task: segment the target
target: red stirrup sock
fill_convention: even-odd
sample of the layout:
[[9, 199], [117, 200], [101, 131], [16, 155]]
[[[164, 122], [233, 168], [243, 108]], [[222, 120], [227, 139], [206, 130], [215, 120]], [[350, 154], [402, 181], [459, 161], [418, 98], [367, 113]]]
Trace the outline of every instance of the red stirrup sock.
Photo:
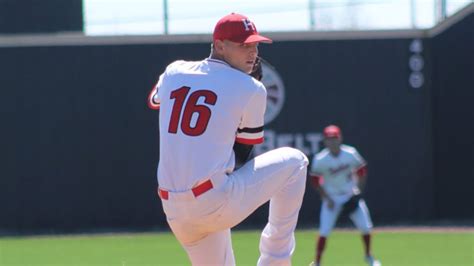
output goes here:
[[371, 242], [371, 235], [369, 234], [366, 234], [362, 235], [362, 236], [364, 244], [365, 252], [366, 256], [370, 256], [371, 254], [370, 246]]
[[316, 255], [316, 263], [320, 263], [320, 259], [321, 261], [322, 254], [325, 248], [327, 238], [323, 236], [320, 236], [317, 244]]

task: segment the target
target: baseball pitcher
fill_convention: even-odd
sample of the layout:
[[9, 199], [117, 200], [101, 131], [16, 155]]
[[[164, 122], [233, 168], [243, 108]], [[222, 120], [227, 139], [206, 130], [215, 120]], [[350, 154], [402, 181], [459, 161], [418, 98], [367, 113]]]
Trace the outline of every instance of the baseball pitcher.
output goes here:
[[[262, 77], [254, 68], [257, 61], [259, 43], [271, 43], [270, 39], [259, 34], [253, 22], [243, 15], [232, 13], [219, 20], [215, 26], [210, 57], [200, 61], [176, 61], [170, 64], [161, 75], [156, 86], [147, 98], [150, 108], [159, 109], [160, 160], [157, 173], [158, 191], [169, 226], [188, 255], [192, 265], [235, 265], [230, 229], [241, 222], [265, 202], [270, 201], [268, 222], [261, 235], [259, 248], [261, 253], [256, 265], [291, 265], [291, 259], [295, 246], [294, 232], [305, 189], [308, 160], [301, 151], [291, 148], [280, 148], [248, 160], [252, 147], [264, 141], [264, 115], [266, 104], [266, 88], [257, 78]], [[243, 165], [236, 169], [235, 164]], [[257, 73], [252, 77], [249, 73]]]

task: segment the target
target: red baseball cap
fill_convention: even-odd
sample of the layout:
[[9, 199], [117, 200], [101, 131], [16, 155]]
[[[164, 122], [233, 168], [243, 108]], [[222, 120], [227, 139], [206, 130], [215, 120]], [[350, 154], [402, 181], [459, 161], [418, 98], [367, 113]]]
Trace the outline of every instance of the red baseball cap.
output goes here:
[[256, 28], [254, 23], [250, 21], [247, 17], [236, 13], [232, 13], [226, 16], [225, 16], [218, 21], [215, 27], [213, 35], [213, 40], [228, 40], [233, 42], [242, 43], [246, 43], [263, 42], [270, 43], [273, 41], [266, 37], [259, 35]]
[[324, 129], [323, 133], [324, 137], [329, 138], [339, 138], [339, 140], [342, 136], [342, 135], [341, 131], [339, 127], [334, 125], [330, 125], [325, 128]]

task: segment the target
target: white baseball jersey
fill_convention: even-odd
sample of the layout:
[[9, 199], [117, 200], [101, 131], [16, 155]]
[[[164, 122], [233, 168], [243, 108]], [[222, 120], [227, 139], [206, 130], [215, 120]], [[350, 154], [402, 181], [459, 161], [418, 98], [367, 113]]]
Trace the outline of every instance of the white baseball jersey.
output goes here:
[[187, 191], [198, 183], [215, 175], [232, 172], [235, 164], [233, 145], [235, 141], [246, 144], [258, 144], [263, 142], [263, 121], [266, 104], [266, 91], [263, 84], [244, 73], [231, 67], [224, 61], [208, 58], [201, 61], [176, 61], [170, 64], [160, 77], [155, 90], [158, 94], [148, 98], [155, 103], [159, 102], [160, 158], [158, 169], [158, 182], [161, 188], [171, 191]]
[[348, 195], [358, 191], [357, 182], [356, 170], [360, 168], [366, 164], [365, 160], [364, 160], [354, 147], [346, 145], [341, 145], [341, 150], [339, 155], [335, 157], [327, 148], [324, 149], [314, 157], [311, 166], [311, 176], [322, 176], [324, 180], [322, 187], [330, 196], [343, 195]]
[[[266, 90], [260, 82], [222, 61], [209, 58], [198, 62], [177, 61], [169, 65], [148, 97], [150, 109], [160, 109], [159, 119], [160, 137], [160, 160], [158, 170], [158, 180], [160, 187], [168, 192], [166, 197], [161, 197], [163, 208], [172, 231], [187, 253], [192, 265], [235, 265], [235, 259], [233, 254], [230, 229], [241, 222], [263, 204], [270, 200], [269, 222], [263, 230], [259, 246], [261, 255], [256, 265], [291, 265], [291, 259], [295, 246], [294, 232], [305, 189], [308, 159], [302, 152], [292, 148], [282, 148], [262, 154], [245, 163], [242, 167], [234, 171], [235, 159], [233, 148], [234, 142], [249, 144], [257, 144], [263, 142], [263, 127], [266, 102]], [[212, 184], [212, 188], [197, 196], [192, 189], [202, 187], [195, 184], [206, 180]]]

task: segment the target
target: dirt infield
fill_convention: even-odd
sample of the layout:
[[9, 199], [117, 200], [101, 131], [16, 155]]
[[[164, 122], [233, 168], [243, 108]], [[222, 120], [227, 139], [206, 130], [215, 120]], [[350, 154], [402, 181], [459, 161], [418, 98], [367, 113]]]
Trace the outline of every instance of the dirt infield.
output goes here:
[[[376, 232], [391, 232], [396, 233], [400, 232], [429, 233], [474, 233], [474, 221], [465, 221], [456, 223], [451, 221], [444, 221], [440, 222], [436, 222], [424, 224], [416, 224], [418, 225], [410, 224], [375, 224], [373, 231]], [[335, 229], [335, 231], [358, 231], [353, 224], [347, 221], [344, 223], [338, 224]], [[298, 228], [301, 230], [316, 230], [320, 227], [305, 227], [303, 228]]]
[[[424, 233], [474, 233], [474, 226], [375, 226], [373, 230], [374, 233], [381, 232], [390, 232], [397, 233], [401, 232]], [[357, 231], [357, 229], [353, 227], [337, 227], [334, 231]]]
[[474, 226], [382, 226], [374, 228], [374, 232], [415, 232], [432, 232], [436, 233], [437, 232], [441, 233], [452, 232], [459, 232], [474, 233]]

